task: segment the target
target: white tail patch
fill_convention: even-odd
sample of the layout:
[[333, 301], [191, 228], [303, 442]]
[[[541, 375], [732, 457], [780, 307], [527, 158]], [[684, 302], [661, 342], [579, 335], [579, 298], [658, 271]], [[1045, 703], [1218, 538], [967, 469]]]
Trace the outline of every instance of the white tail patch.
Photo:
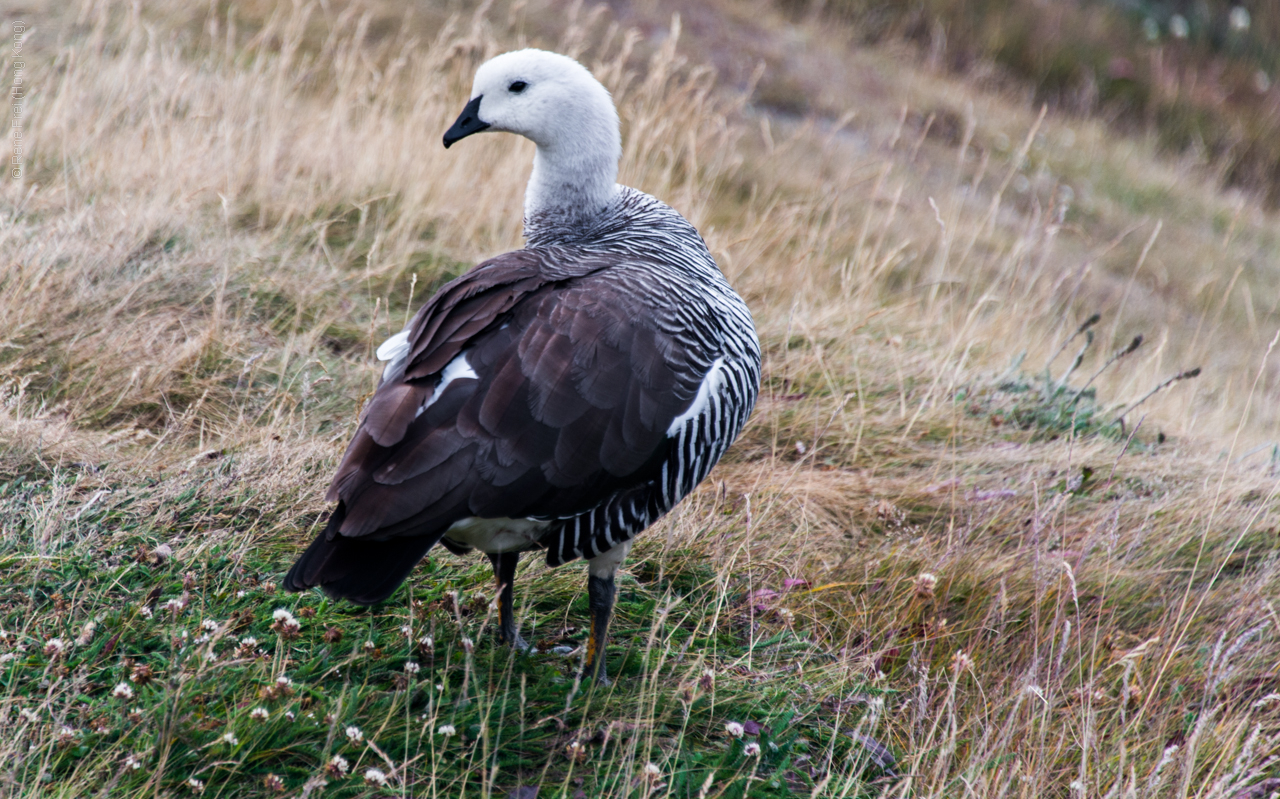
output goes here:
[[379, 361], [390, 361], [384, 369], [383, 378], [387, 379], [389, 375], [401, 368], [410, 351], [409, 335], [410, 331], [405, 329], [386, 340], [377, 348], [375, 355]]
[[703, 379], [696, 396], [688, 409], [673, 420], [667, 431], [667, 437], [675, 437], [689, 420], [693, 419], [705, 412], [713, 395], [718, 392], [723, 381], [723, 357], [716, 359]]

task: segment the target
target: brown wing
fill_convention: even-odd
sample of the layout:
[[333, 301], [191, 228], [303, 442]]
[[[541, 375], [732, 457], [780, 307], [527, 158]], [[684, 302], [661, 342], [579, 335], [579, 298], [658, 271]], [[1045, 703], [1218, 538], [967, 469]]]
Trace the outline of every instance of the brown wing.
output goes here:
[[[664, 315], [642, 277], [652, 266], [555, 249], [517, 251], [489, 261], [444, 287], [416, 316], [410, 331], [408, 362], [378, 388], [329, 489], [329, 499], [340, 504], [328, 527], [289, 573], [287, 588], [324, 585], [330, 592], [360, 601], [378, 601], [391, 591], [452, 523], [464, 517], [563, 518], [590, 510], [610, 495], [654, 480], [668, 450], [667, 427], [692, 402], [707, 364], [706, 353], [695, 353], [658, 322]], [[442, 376], [451, 363], [467, 376], [451, 380], [441, 391]], [[368, 600], [371, 581], [382, 596]]]

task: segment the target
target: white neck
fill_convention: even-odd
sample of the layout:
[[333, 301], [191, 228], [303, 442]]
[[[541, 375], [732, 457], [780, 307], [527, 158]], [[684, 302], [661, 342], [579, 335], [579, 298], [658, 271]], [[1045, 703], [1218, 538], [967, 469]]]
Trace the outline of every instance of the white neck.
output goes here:
[[525, 197], [525, 213], [526, 227], [577, 227], [599, 216], [616, 196], [618, 189], [616, 182], [618, 157], [613, 148], [598, 149], [575, 143], [568, 146], [538, 145]]

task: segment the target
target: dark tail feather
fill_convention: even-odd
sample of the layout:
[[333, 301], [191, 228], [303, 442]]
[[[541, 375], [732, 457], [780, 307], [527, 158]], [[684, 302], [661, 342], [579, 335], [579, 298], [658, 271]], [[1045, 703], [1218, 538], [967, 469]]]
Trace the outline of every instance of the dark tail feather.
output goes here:
[[[390, 596], [427, 552], [440, 539], [440, 535], [405, 536], [381, 540], [348, 537], [335, 534], [345, 515], [345, 507], [340, 503], [326, 527], [297, 560], [284, 579], [283, 586], [288, 591], [301, 591], [319, 585], [330, 597], [345, 599], [361, 605], [377, 604]], [[331, 530], [335, 533], [331, 540], [329, 536]]]

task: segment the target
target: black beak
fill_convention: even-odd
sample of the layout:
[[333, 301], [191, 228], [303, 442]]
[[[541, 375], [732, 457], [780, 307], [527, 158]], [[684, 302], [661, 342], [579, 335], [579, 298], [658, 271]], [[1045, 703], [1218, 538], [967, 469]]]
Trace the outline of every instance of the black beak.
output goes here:
[[482, 96], [477, 96], [465, 106], [460, 116], [444, 135], [443, 142], [446, 149], [456, 142], [468, 136], [483, 131], [491, 126], [480, 120], [478, 114]]

